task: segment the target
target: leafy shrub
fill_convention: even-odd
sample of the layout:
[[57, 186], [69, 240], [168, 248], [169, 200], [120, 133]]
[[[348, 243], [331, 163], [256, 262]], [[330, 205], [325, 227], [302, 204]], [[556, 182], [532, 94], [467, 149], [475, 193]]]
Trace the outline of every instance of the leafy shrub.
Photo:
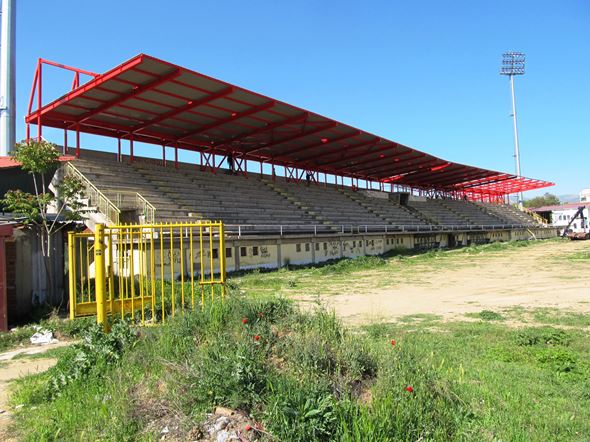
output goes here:
[[539, 350], [536, 355], [538, 362], [549, 366], [554, 371], [558, 373], [566, 373], [574, 371], [577, 365], [577, 358], [572, 352], [562, 348], [545, 348]]
[[227, 335], [223, 335], [218, 338], [208, 342], [196, 354], [187, 373], [186, 379], [179, 380], [192, 386], [188, 395], [188, 406], [201, 411], [219, 404], [236, 409], [248, 409], [257, 402], [265, 389], [268, 373], [265, 367], [265, 353], [261, 345], [257, 345], [251, 341], [237, 340]]
[[263, 418], [272, 434], [280, 440], [297, 442], [320, 441], [332, 441], [337, 428], [337, 421], [335, 413], [336, 400], [327, 387], [320, 384], [301, 383], [293, 379], [282, 379], [269, 384], [270, 392], [263, 413]]
[[349, 273], [361, 270], [367, 270], [383, 266], [387, 264], [387, 260], [380, 256], [360, 256], [356, 258], [345, 258], [326, 265], [322, 267], [319, 267], [319, 274], [338, 274]]
[[502, 315], [496, 312], [489, 310], [482, 310], [479, 314], [479, 318], [483, 320], [490, 321], [500, 321], [505, 319]]
[[82, 342], [74, 345], [58, 362], [51, 370], [49, 381], [46, 387], [46, 393], [49, 398], [57, 396], [70, 384], [94, 372], [105, 369], [110, 365], [119, 361], [123, 353], [134, 345], [137, 339], [137, 335], [125, 321], [116, 321], [110, 333], [105, 333], [99, 325], [95, 324], [84, 334]]
[[517, 344], [523, 346], [548, 345], [568, 345], [571, 339], [568, 333], [564, 330], [551, 327], [528, 327], [518, 330], [516, 333], [515, 339]]

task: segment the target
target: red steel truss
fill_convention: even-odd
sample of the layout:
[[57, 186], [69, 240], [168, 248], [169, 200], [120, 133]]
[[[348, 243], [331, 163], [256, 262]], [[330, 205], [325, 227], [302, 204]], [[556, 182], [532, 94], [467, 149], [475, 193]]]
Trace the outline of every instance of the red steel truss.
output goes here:
[[[377, 183], [382, 190], [387, 182], [391, 187], [417, 189], [424, 192], [442, 192], [465, 198], [500, 202], [509, 194], [551, 186], [550, 182], [522, 177], [447, 161], [336, 121], [144, 54], [140, 54], [103, 74], [99, 74], [40, 59], [35, 74], [26, 118], [27, 138], [31, 138], [30, 125], [37, 125], [37, 137], [41, 138], [43, 126], [63, 129], [66, 154], [68, 131], [76, 133], [76, 155], [80, 156], [80, 132], [117, 138], [121, 158], [121, 140], [128, 140], [131, 162], [134, 141], [158, 145], [162, 148], [163, 162], [166, 147], [175, 148], [175, 165], [178, 160], [178, 149], [200, 152], [202, 158], [215, 171], [217, 157], [227, 159], [229, 155], [239, 167], [247, 161], [261, 162], [283, 167], [294, 177], [303, 176], [303, 170], [315, 179], [320, 173], [343, 177]], [[43, 104], [42, 85], [44, 64], [72, 71], [74, 75], [71, 91], [54, 101]], [[86, 83], [80, 84], [80, 75], [91, 77]]]

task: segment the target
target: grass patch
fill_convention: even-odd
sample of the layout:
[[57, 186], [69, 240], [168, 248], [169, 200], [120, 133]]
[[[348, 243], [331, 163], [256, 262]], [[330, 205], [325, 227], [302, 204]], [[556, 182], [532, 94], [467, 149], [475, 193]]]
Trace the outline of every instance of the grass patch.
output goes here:
[[292, 303], [282, 298], [244, 298], [233, 293], [224, 304], [216, 303], [178, 317], [162, 327], [142, 328], [139, 341], [127, 324], [109, 337], [92, 328], [79, 345], [64, 350], [58, 364], [48, 372], [19, 381], [12, 402], [25, 405], [16, 415], [15, 431], [25, 440], [78, 440], [88, 438], [106, 440], [159, 440], [159, 429], [171, 418], [188, 434], [203, 421], [205, 415], [219, 405], [241, 410], [263, 425], [275, 440], [295, 441], [420, 440], [493, 440], [580, 440], [581, 435], [590, 434], [590, 343], [587, 332], [544, 326], [513, 329], [495, 321], [451, 322], [431, 327], [439, 318], [434, 315], [413, 315], [393, 323], [378, 323], [355, 330], [344, 328], [332, 313], [320, 309], [307, 314], [296, 309]]
[[418, 322], [422, 323], [439, 321], [442, 319], [442, 315], [431, 314], [413, 314], [409, 315], [406, 315], [399, 318], [396, 320], [402, 323], [411, 323]]
[[566, 326], [581, 327], [586, 327], [590, 326], [590, 314], [581, 313], [564, 311], [552, 308], [541, 308], [537, 309], [534, 309], [532, 313], [534, 321], [544, 324], [562, 325]]
[[124, 338], [110, 338], [93, 329], [82, 344], [67, 351], [56, 366], [45, 373], [19, 381], [12, 402], [26, 405], [16, 413], [15, 429], [24, 440], [78, 440], [87, 438], [112, 440], [153, 439], [161, 436], [150, 430], [156, 408], [160, 414], [172, 413], [190, 431], [217, 405], [241, 410], [261, 422], [275, 440], [302, 441], [357, 440], [364, 434], [370, 440], [445, 440], [458, 437], [460, 423], [469, 418], [452, 385], [437, 374], [431, 356], [412, 346], [393, 347], [388, 340], [376, 339], [345, 329], [332, 313], [321, 310], [311, 313], [301, 313], [283, 299], [249, 300], [232, 297], [225, 304], [217, 303], [180, 317], [161, 327], [142, 330], [142, 337], [136, 342], [127, 331], [114, 333]]
[[590, 343], [588, 333], [575, 330], [563, 330], [550, 327], [528, 327], [515, 329], [498, 322], [444, 322], [444, 334], [427, 324], [411, 323], [372, 324], [363, 328], [369, 338], [375, 340], [396, 339], [396, 345], [417, 349], [419, 354], [434, 354], [430, 361], [439, 377], [452, 385], [464, 405], [469, 417], [461, 421], [458, 440], [517, 440], [538, 441], [555, 440], [578, 441], [590, 433], [590, 381]]
[[568, 256], [567, 258], [574, 261], [585, 261], [590, 260], [590, 251], [582, 251], [575, 253]]
[[468, 317], [477, 318], [486, 321], [502, 321], [506, 319], [502, 314], [489, 310], [483, 310], [477, 313], [467, 313], [464, 315]]

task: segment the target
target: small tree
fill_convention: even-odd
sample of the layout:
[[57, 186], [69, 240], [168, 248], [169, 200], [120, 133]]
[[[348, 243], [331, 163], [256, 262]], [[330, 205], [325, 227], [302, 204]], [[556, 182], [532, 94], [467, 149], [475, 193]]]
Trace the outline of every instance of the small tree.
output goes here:
[[6, 210], [22, 216], [24, 224], [35, 231], [41, 248], [47, 279], [47, 283], [50, 297], [55, 300], [55, 290], [53, 268], [51, 264], [52, 254], [52, 237], [67, 224], [59, 221], [67, 220], [71, 221], [81, 219], [80, 214], [83, 205], [78, 200], [82, 196], [83, 184], [76, 178], [67, 176], [54, 186], [55, 193], [50, 191], [46, 175], [59, 166], [59, 152], [54, 144], [44, 141], [29, 140], [17, 144], [11, 155], [16, 162], [20, 163], [22, 169], [31, 175], [35, 193], [33, 194], [19, 190], [8, 190], [1, 202]]
[[528, 208], [536, 208], [546, 206], [555, 205], [559, 205], [560, 201], [558, 197], [553, 194], [546, 192], [544, 195], [533, 198], [529, 200], [524, 201], [524, 206]]

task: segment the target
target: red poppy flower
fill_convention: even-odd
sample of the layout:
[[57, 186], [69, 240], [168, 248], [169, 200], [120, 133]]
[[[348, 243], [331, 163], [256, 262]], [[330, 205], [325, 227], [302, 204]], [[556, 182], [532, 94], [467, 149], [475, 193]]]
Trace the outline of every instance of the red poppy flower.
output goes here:
[[243, 318], [242, 321], [243, 324], [247, 324], [248, 320], [247, 318]]
[[392, 339], [391, 341], [391, 345], [394, 346], [396, 345], [396, 340]]
[[245, 430], [247, 431], [251, 431], [252, 430], [252, 426], [248, 424], [248, 425], [245, 426]]
[[406, 388], [405, 386], [405, 390], [410, 393], [412, 393], [414, 391], [412, 387], [409, 384]]
[[260, 339], [260, 335], [255, 335], [254, 338], [255, 341], [259, 341]]

